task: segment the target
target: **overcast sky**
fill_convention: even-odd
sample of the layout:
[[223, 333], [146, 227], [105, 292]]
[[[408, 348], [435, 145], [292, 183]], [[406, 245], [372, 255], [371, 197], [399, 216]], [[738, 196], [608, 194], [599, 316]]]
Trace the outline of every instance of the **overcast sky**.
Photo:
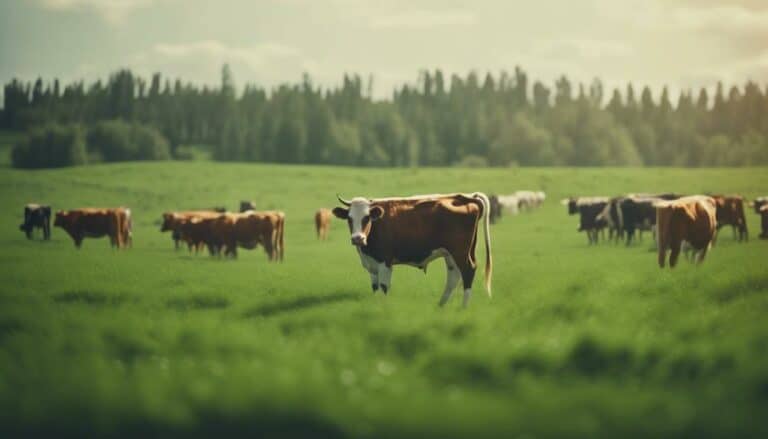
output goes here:
[[30, 80], [36, 77], [93, 80], [125, 66], [146, 77], [156, 71], [197, 83], [218, 84], [222, 63], [230, 63], [238, 86], [251, 82], [270, 87], [280, 82], [297, 82], [306, 71], [321, 85], [336, 85], [345, 71], [374, 75], [376, 96], [389, 96], [394, 85], [414, 81], [420, 68], [440, 68], [449, 73], [513, 70], [518, 64], [534, 78], [549, 82], [562, 73], [580, 82], [599, 77], [610, 87], [632, 83], [652, 85], [657, 92], [665, 83], [674, 91], [718, 82], [739, 83], [749, 79], [768, 84], [768, 0], [479, 0], [463, 2], [448, 0], [376, 0], [0, 0], [0, 80], [4, 83], [15, 77]]

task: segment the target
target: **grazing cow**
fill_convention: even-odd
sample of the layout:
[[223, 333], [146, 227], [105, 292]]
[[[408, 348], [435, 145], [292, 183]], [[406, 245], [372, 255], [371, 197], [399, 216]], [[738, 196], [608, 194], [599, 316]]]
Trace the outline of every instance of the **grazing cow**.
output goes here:
[[748, 232], [744, 207], [744, 199], [740, 196], [711, 195], [716, 204], [716, 211], [717, 227], [718, 235], [720, 229], [727, 225], [732, 226], [734, 239], [748, 241]]
[[670, 250], [669, 264], [671, 268], [675, 268], [683, 242], [687, 243], [698, 255], [697, 263], [702, 263], [713, 241], [716, 228], [716, 213], [715, 200], [706, 196], [691, 196], [669, 201], [657, 201], [655, 204], [657, 216], [658, 263], [661, 268], [665, 266], [667, 250]]
[[284, 213], [275, 211], [258, 212], [254, 211], [248, 211], [243, 213], [230, 213], [224, 214], [213, 220], [212, 227], [213, 241], [223, 247], [225, 256], [237, 257], [237, 248], [254, 249], [261, 243], [270, 261], [282, 261], [284, 256], [283, 244], [284, 226]]
[[530, 210], [537, 207], [540, 207], [543, 202], [545, 198], [545, 193], [540, 191], [529, 191], [525, 190], [523, 191], [516, 191], [513, 195], [518, 198], [519, 210]]
[[519, 198], [515, 195], [498, 195], [498, 202], [502, 210], [512, 215], [516, 215], [519, 213], [520, 203]]
[[50, 224], [51, 210], [50, 206], [35, 204], [26, 204], [24, 211], [24, 222], [19, 226], [20, 230], [25, 232], [27, 239], [32, 239], [32, 233], [35, 227], [42, 229], [44, 240], [50, 240]]
[[316, 211], [315, 216], [315, 223], [317, 238], [321, 240], [326, 240], [329, 232], [331, 220], [332, 215], [330, 210], [325, 208], [321, 208]]
[[162, 232], [171, 231], [176, 251], [180, 248], [180, 241], [186, 241], [190, 252], [194, 247], [197, 251], [204, 242], [197, 240], [183, 239], [182, 235], [179, 229], [180, 224], [187, 221], [191, 218], [198, 217], [202, 219], [209, 218], [216, 218], [225, 212], [219, 208], [205, 210], [193, 210], [177, 212], [167, 212], [163, 213], [163, 219], [160, 231]]
[[759, 213], [761, 216], [761, 234], [758, 236], [762, 239], [768, 239], [768, 201], [759, 208]]
[[66, 211], [61, 211], [57, 212], [55, 217], [54, 226], [63, 228], [72, 238], [77, 248], [81, 247], [83, 239], [87, 237], [94, 238], [109, 236], [111, 245], [118, 248], [123, 248], [125, 244], [124, 239], [126, 235], [125, 225], [126, 217], [124, 208], [83, 208]]
[[255, 203], [251, 201], [241, 201], [240, 204], [240, 213], [247, 212], [245, 211], [255, 210]]
[[580, 218], [580, 224], [578, 232], [585, 231], [587, 234], [589, 244], [597, 244], [599, 231], [603, 230], [607, 226], [607, 222], [603, 219], [598, 217], [605, 209], [609, 201], [607, 197], [573, 197], [561, 201], [561, 204], [567, 205], [569, 215], [574, 215], [578, 213]]
[[358, 197], [349, 201], [337, 197], [344, 206], [333, 209], [334, 215], [348, 223], [351, 235], [351, 243], [356, 247], [363, 266], [370, 274], [373, 292], [381, 288], [386, 295], [391, 286], [391, 277], [393, 266], [399, 264], [411, 265], [426, 271], [427, 265], [436, 258], [444, 257], [447, 269], [447, 276], [445, 288], [439, 303], [443, 305], [448, 301], [460, 278], [463, 280], [464, 292], [463, 306], [467, 307], [477, 266], [475, 251], [478, 229], [483, 221], [486, 254], [485, 277], [485, 287], [490, 297], [492, 266], [489, 217], [490, 202], [485, 194], [426, 195], [403, 198], [370, 199]]

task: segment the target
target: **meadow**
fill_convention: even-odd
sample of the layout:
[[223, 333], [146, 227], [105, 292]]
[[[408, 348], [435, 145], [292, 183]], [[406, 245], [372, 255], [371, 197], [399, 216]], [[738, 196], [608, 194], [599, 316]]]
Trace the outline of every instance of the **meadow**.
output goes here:
[[[571, 437], [768, 437], [768, 241], [759, 241], [759, 217], [749, 210], [750, 242], [736, 243], [727, 228], [703, 265], [696, 267], [684, 261], [674, 270], [659, 270], [649, 235], [632, 248], [606, 243], [591, 247], [558, 201], [569, 195], [604, 195], [654, 191], [739, 193], [751, 198], [768, 193], [768, 169], [558, 169], [536, 168], [482, 169], [364, 169], [195, 162], [157, 162], [108, 165], [41, 171], [0, 170], [0, 430], [12, 435], [54, 434], [64, 436], [253, 434], [325, 437]], [[444, 309], [437, 306], [445, 278], [444, 263], [435, 260], [426, 274], [409, 267], [396, 267], [389, 295], [373, 294], [343, 222], [334, 220], [328, 242], [318, 242], [314, 236], [313, 213], [317, 208], [336, 206], [335, 194], [377, 196], [460, 191], [511, 192], [518, 189], [542, 189], [549, 197], [539, 210], [503, 219], [491, 229], [494, 263], [493, 298], [486, 296], [479, 275], [469, 307], [463, 310], [459, 291]], [[238, 260], [223, 260], [174, 250], [169, 235], [158, 232], [162, 211], [224, 205], [234, 210], [240, 199], [253, 199], [259, 209], [280, 209], [286, 212], [286, 258], [283, 264], [268, 263], [263, 250], [240, 251]], [[115, 252], [105, 239], [87, 239], [79, 252], [62, 229], [54, 228], [52, 242], [27, 241], [18, 229], [25, 202], [48, 202], [56, 209], [90, 206], [130, 206], [134, 216], [134, 248]]]

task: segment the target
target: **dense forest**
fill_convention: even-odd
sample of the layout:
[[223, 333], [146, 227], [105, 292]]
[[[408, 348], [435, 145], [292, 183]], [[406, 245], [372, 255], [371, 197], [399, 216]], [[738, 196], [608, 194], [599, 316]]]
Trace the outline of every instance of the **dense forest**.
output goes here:
[[[629, 83], [625, 89], [607, 92], [598, 79], [587, 85], [574, 83], [564, 76], [551, 85], [531, 80], [521, 68], [509, 73], [447, 77], [440, 71], [422, 71], [415, 83], [399, 87], [387, 101], [371, 98], [372, 79], [363, 80], [359, 75], [345, 75], [339, 87], [323, 89], [305, 75], [300, 83], [282, 85], [270, 90], [249, 83], [238, 93], [230, 68], [223, 66], [220, 87], [200, 87], [154, 74], [148, 81], [127, 70], [117, 71], [105, 82], [61, 84], [58, 80], [27, 83], [16, 79], [5, 85], [0, 128], [30, 132], [27, 141], [16, 148], [14, 165], [24, 167], [51, 166], [34, 160], [59, 146], [35, 147], [47, 138], [70, 139], [67, 148], [74, 150], [60, 165], [126, 159], [184, 158], [182, 145], [209, 144], [216, 160], [355, 165], [360, 166], [532, 166], [601, 166], [605, 165], [650, 166], [739, 166], [768, 164], [768, 90], [753, 82], [727, 88], [720, 83], [711, 97], [706, 89], [687, 91], [673, 98], [665, 87], [655, 98], [649, 87], [637, 88]], [[112, 144], [122, 145], [124, 152], [112, 153]]]

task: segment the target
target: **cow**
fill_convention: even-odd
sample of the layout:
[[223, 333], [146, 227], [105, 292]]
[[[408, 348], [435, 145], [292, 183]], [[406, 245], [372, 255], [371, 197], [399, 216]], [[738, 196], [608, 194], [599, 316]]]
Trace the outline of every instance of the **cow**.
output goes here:
[[57, 211], [53, 226], [63, 228], [72, 238], [76, 247], [80, 248], [85, 237], [96, 238], [106, 236], [110, 238], [111, 246], [119, 249], [125, 247], [126, 225], [126, 219], [125, 208], [83, 208], [66, 211]]
[[545, 198], [545, 193], [540, 191], [536, 191], [520, 190], [522, 191], [517, 191], [513, 194], [518, 200], [519, 209], [528, 211], [541, 206]]
[[498, 195], [493, 194], [488, 197], [490, 205], [489, 212], [489, 220], [491, 224], [494, 224], [501, 218], [503, 206], [500, 204]]
[[732, 226], [734, 238], [740, 241], [748, 241], [748, 231], [744, 209], [744, 199], [740, 196], [716, 195], [711, 195], [716, 204], [716, 214], [718, 235], [721, 228], [727, 225]]
[[424, 195], [401, 198], [388, 198], [372, 199], [357, 197], [348, 201], [337, 195], [338, 200], [345, 206], [333, 208], [333, 213], [336, 217], [347, 222], [351, 233], [351, 243], [357, 250], [363, 267], [369, 272], [374, 293], [380, 288], [386, 295], [391, 288], [391, 278], [393, 266], [403, 264], [417, 267], [425, 271], [430, 262], [440, 257], [444, 258], [447, 269], [446, 285], [438, 305], [445, 305], [461, 278], [464, 289], [463, 306], [467, 307], [477, 266], [475, 251], [479, 226], [483, 222], [486, 255], [485, 272], [485, 288], [490, 298], [491, 291], [492, 261], [490, 235], [490, 201], [485, 194], [477, 192], [470, 194]]
[[285, 213], [274, 211], [259, 212], [255, 211], [247, 211], [243, 213], [231, 213], [223, 214], [213, 220], [211, 225], [214, 244], [222, 246], [225, 256], [237, 257], [237, 248], [254, 249], [261, 243], [270, 261], [282, 261], [284, 256], [283, 243]]
[[171, 231], [176, 251], [180, 248], [180, 241], [186, 241], [191, 252], [194, 247], [198, 251], [203, 242], [197, 240], [183, 239], [181, 233], [178, 229], [180, 224], [193, 217], [206, 218], [216, 218], [225, 212], [219, 208], [204, 210], [194, 210], [175, 212], [166, 212], [162, 214], [163, 219], [161, 225], [160, 232]]
[[20, 230], [24, 232], [29, 241], [33, 238], [33, 232], [34, 228], [38, 228], [42, 229], [43, 235], [43, 240], [50, 240], [50, 226], [51, 210], [50, 206], [37, 204], [26, 204], [24, 210], [24, 222], [19, 227]]
[[759, 213], [761, 216], [761, 233], [758, 238], [764, 239], [768, 239], [768, 201], [759, 208]]
[[255, 203], [251, 201], [241, 201], [240, 204], [240, 213], [246, 212], [251, 210], [255, 210]]
[[598, 217], [604, 210], [608, 204], [610, 198], [604, 197], [572, 197], [567, 199], [562, 200], [561, 203], [567, 206], [567, 210], [569, 215], [579, 214], [580, 222], [578, 232], [584, 231], [587, 233], [588, 241], [590, 245], [598, 243], [598, 233], [607, 226], [607, 222], [603, 219], [598, 219]]
[[519, 198], [515, 195], [498, 195], [497, 197], [499, 205], [501, 206], [501, 210], [506, 212], [512, 215], [518, 215], [520, 208], [520, 202]]
[[122, 215], [124, 215], [123, 220], [123, 241], [126, 246], [132, 248], [133, 241], [132, 226], [132, 214], [129, 208], [122, 207], [117, 210], [121, 210]]
[[330, 210], [325, 208], [321, 208], [316, 211], [314, 219], [315, 221], [315, 226], [318, 239], [322, 240], [326, 240], [329, 232], [332, 214]]
[[754, 200], [755, 201], [749, 204], [754, 208], [755, 213], [760, 214], [761, 212], [761, 208], [766, 205], [768, 205], [768, 196], [763, 196], [765, 197], [759, 197]]
[[620, 208], [620, 204], [624, 199], [624, 197], [620, 196], [609, 199], [604, 209], [595, 219], [600, 223], [604, 222], [609, 231], [609, 242], [611, 239], [615, 243], [624, 239], [624, 233], [622, 213]]
[[716, 225], [716, 207], [714, 198], [706, 196], [690, 196], [668, 201], [657, 201], [655, 205], [657, 218], [658, 262], [660, 269], [665, 267], [667, 251], [670, 251], [669, 262], [670, 269], [675, 267], [683, 242], [687, 243], [698, 255], [697, 262], [702, 262], [711, 246], [715, 235]]

